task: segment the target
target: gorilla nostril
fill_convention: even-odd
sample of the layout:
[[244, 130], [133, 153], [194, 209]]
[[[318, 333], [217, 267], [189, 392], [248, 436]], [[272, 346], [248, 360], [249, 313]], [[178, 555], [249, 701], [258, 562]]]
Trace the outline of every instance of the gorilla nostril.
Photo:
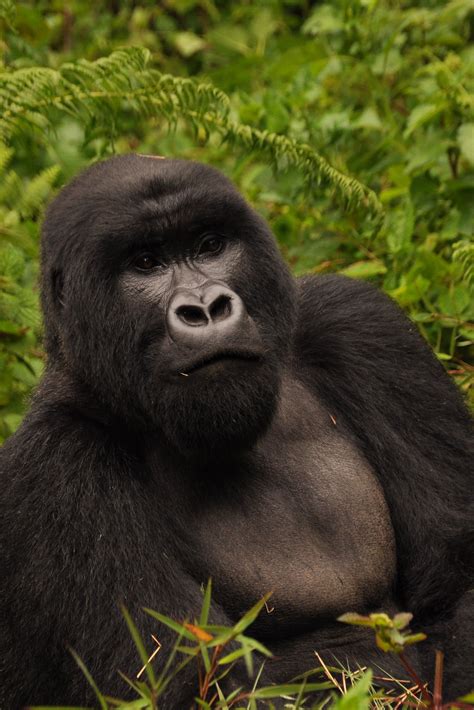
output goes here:
[[203, 326], [208, 324], [208, 318], [203, 309], [198, 306], [184, 305], [178, 307], [176, 310], [176, 314], [181, 321], [187, 325], [192, 326]]
[[209, 309], [210, 316], [213, 322], [224, 320], [229, 317], [232, 313], [232, 302], [230, 297], [226, 295], [221, 295], [212, 303]]

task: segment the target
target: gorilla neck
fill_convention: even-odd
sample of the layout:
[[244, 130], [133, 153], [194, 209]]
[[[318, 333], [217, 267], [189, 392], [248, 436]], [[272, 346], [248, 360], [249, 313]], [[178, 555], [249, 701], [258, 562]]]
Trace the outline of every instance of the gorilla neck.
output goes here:
[[[38, 405], [43, 401], [53, 402], [103, 426], [121, 437], [125, 445], [133, 440], [146, 451], [151, 446], [159, 449], [162, 455], [169, 455], [177, 464], [180, 460], [184, 470], [190, 465], [201, 465], [205, 461], [218, 461], [241, 456], [253, 448], [255, 444], [271, 427], [278, 405], [280, 379], [277, 369], [267, 371], [267, 377], [252, 391], [253, 397], [242, 397], [240, 392], [229, 393], [222, 387], [222, 399], [215, 398], [214, 407], [193, 396], [181, 398], [180, 406], [166, 408], [164, 416], [156, 416], [137, 403], [135, 408], [123, 406], [123, 400], [112, 403], [102, 401], [99, 393], [95, 392], [92, 386], [72, 374], [69, 367], [58, 361], [51, 361], [34, 399]], [[161, 404], [166, 402], [166, 393], [156, 401], [156, 408], [162, 410]], [[200, 408], [200, 416], [196, 416], [195, 410]], [[216, 411], [218, 401], [220, 411]]]

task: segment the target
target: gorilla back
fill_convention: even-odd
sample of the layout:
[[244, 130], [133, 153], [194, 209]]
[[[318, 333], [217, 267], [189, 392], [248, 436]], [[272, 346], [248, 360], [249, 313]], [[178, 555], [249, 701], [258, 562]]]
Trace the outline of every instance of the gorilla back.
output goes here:
[[[145, 637], [157, 632], [164, 648], [156, 663], [161, 664], [174, 638], [140, 611], [145, 605], [179, 619], [196, 617], [202, 602], [201, 583], [213, 577], [213, 623], [231, 624], [265, 592], [272, 591], [273, 612], [258, 619], [251, 631], [276, 653], [266, 666], [266, 680], [282, 682], [314, 666], [314, 650], [345, 662], [392, 665], [373, 650], [370, 635], [334, 621], [343, 611], [411, 610], [430, 638], [412, 658], [422, 673], [431, 673], [433, 646], [447, 651], [446, 686], [451, 695], [469, 690], [473, 675], [473, 602], [469, 588], [473, 574], [472, 426], [460, 396], [419, 335], [395, 304], [367, 284], [335, 276], [294, 280], [281, 258], [269, 228], [218, 171], [193, 162], [128, 155], [97, 164], [70, 183], [51, 204], [44, 223], [42, 249], [42, 296], [49, 363], [23, 424], [0, 452], [2, 487], [0, 537], [2, 553], [0, 707], [17, 708], [27, 704], [84, 704], [92, 701], [88, 686], [66, 647], [77, 650], [103, 692], [124, 696], [127, 690], [117, 671], [133, 676], [139, 663], [118, 606], [125, 603]], [[192, 670], [167, 691], [164, 708], [189, 708], [198, 689]], [[241, 670], [237, 666], [227, 684], [241, 684]]]

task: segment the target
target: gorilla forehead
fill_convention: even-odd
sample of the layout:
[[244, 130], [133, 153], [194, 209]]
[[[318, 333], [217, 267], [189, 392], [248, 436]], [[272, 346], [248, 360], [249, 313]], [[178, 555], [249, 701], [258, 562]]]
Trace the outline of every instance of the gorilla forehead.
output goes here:
[[61, 249], [71, 243], [78, 244], [110, 238], [122, 238], [128, 242], [137, 237], [184, 236], [190, 231], [197, 232], [210, 228], [238, 229], [240, 236], [255, 223], [256, 216], [229, 180], [219, 172], [211, 167], [191, 161], [133, 155], [116, 157], [90, 167], [62, 190], [47, 212], [44, 229], [44, 247]]

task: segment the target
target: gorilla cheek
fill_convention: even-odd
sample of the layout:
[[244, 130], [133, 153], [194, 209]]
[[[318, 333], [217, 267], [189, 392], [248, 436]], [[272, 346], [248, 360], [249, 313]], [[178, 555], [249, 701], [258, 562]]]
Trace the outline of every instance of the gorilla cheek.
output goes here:
[[[242, 262], [242, 267], [248, 277], [237, 286], [236, 290], [244, 301], [250, 315], [254, 320], [264, 341], [280, 358], [284, 358], [291, 342], [296, 319], [296, 310], [295, 306], [296, 294], [295, 285], [288, 269], [274, 258], [270, 258], [266, 253], [257, 254], [252, 260], [248, 259]], [[271, 294], [271, 298], [263, 298], [261, 294]], [[253, 287], [254, 283], [259, 283], [259, 290]], [[257, 262], [259, 271], [254, 268]]]
[[[116, 293], [108, 294], [108, 299], [96, 300], [92, 305], [83, 303], [82, 294], [71, 293], [63, 313], [61, 333], [61, 348], [69, 369], [81, 381], [91, 387], [97, 399], [117, 415], [124, 417], [127, 421], [142, 424], [147, 419], [150, 408], [147, 393], [150, 387], [150, 376], [144, 356], [146, 349], [142, 343], [140, 323], [138, 318]], [[90, 294], [96, 293], [92, 285], [88, 284], [84, 291]]]

